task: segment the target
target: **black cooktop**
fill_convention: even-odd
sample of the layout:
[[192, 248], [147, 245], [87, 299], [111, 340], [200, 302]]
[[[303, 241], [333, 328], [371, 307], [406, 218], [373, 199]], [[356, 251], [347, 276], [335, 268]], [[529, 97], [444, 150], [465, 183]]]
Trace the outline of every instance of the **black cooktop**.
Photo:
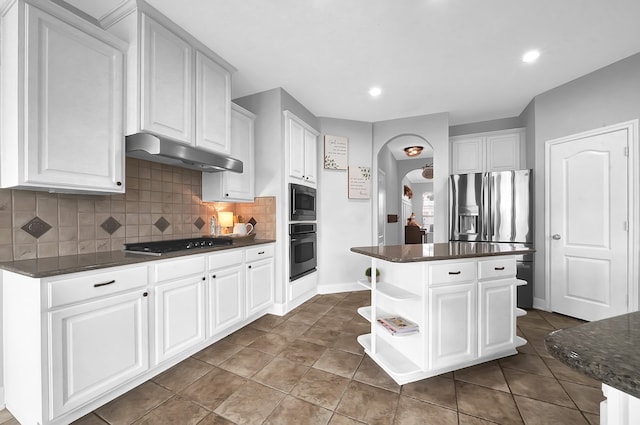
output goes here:
[[201, 237], [195, 238], [168, 240], [150, 242], [130, 243], [124, 244], [124, 251], [133, 253], [153, 255], [159, 255], [170, 252], [203, 248], [232, 245], [233, 239], [226, 237]]

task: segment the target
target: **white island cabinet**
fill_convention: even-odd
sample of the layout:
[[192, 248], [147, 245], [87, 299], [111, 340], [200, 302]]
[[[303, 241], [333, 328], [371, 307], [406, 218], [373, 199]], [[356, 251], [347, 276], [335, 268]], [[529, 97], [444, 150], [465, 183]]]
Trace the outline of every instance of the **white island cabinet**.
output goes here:
[[[371, 332], [358, 338], [368, 355], [400, 385], [517, 353], [516, 347], [525, 344], [525, 340], [516, 335], [516, 316], [526, 313], [516, 308], [515, 287], [526, 282], [516, 279], [516, 255], [533, 251], [522, 244], [505, 244], [453, 242], [442, 244], [406, 245], [352, 248], [354, 252], [372, 257], [372, 268], [380, 271], [380, 280], [358, 282], [372, 291], [371, 306], [359, 309], [359, 313], [371, 321]], [[379, 323], [379, 319], [393, 317], [405, 319], [417, 325], [417, 332], [393, 333]]]

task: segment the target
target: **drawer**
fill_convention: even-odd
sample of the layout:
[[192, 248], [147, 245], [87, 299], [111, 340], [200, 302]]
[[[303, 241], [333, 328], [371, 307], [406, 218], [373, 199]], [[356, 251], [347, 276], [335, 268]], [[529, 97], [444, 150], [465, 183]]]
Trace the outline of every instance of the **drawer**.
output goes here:
[[208, 256], [208, 269], [218, 269], [234, 265], [241, 264], [243, 261], [243, 250], [237, 249], [214, 254]]
[[70, 277], [57, 280], [48, 281], [48, 307], [51, 308], [77, 302], [80, 302], [103, 296], [146, 286], [148, 283], [146, 266], [116, 270], [110, 269], [106, 269], [93, 273], [86, 272], [68, 275]]
[[246, 262], [250, 262], [258, 260], [265, 258], [274, 257], [274, 244], [269, 244], [267, 245], [262, 245], [255, 247], [251, 248], [247, 248], [246, 253]]
[[476, 261], [470, 262], [462, 262], [442, 264], [432, 265], [429, 266], [430, 285], [436, 285], [453, 283], [474, 281], [476, 278]]
[[500, 278], [515, 277], [516, 273], [516, 263], [513, 257], [504, 257], [506, 258], [491, 260], [480, 260], [478, 263], [478, 267], [479, 279], [487, 279]]
[[205, 256], [201, 255], [195, 255], [177, 260], [172, 260], [160, 263], [153, 266], [153, 281], [156, 282], [170, 281], [197, 274], [202, 274], [204, 277], [205, 269]]

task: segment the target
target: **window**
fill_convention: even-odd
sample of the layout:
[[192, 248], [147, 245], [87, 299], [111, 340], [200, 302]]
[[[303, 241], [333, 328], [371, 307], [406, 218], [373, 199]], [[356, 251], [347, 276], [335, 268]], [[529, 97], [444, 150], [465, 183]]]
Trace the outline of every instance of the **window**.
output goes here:
[[434, 199], [433, 192], [423, 192], [422, 219], [422, 227], [427, 228], [432, 231], [433, 230], [434, 216]]

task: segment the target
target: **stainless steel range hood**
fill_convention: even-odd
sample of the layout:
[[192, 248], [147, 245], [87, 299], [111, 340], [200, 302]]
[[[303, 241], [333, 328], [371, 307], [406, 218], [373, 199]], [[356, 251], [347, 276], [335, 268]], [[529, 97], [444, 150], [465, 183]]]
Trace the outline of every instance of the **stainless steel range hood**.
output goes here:
[[172, 140], [145, 133], [137, 133], [132, 135], [126, 136], [126, 155], [135, 158], [172, 165], [204, 172], [209, 172], [230, 171], [239, 173], [243, 173], [243, 165], [242, 161], [220, 154], [199, 150]]

